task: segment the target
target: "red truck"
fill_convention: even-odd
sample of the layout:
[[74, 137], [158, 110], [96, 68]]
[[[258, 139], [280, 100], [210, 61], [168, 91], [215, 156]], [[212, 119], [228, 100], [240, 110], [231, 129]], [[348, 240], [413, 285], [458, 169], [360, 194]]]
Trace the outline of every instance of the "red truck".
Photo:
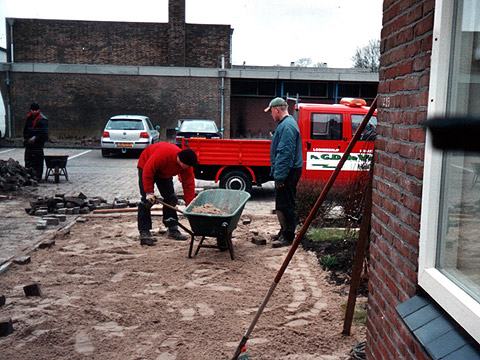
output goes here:
[[[295, 105], [293, 115], [296, 119], [301, 133], [303, 152], [303, 164], [302, 179], [327, 181], [342, 156], [355, 132], [369, 109], [363, 99], [343, 98], [339, 104], [315, 104], [299, 103]], [[181, 148], [191, 147], [196, 153], [198, 158], [198, 164], [194, 167], [195, 177], [201, 180], [213, 180], [220, 183], [221, 188], [250, 191], [253, 185], [260, 185], [271, 180], [270, 174], [270, 140], [244, 139], [212, 139], [191, 138], [182, 140]], [[373, 147], [377, 120], [375, 111], [368, 124], [344, 165], [337, 179], [344, 182], [351, 180], [357, 171], [367, 170], [373, 154]]]

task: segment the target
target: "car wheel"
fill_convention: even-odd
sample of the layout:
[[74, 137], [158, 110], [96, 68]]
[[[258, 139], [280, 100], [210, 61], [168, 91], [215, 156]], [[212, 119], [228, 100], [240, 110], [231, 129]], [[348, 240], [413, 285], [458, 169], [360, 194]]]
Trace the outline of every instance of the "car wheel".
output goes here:
[[110, 152], [109, 151], [105, 149], [101, 149], [102, 157], [106, 157], [110, 155]]
[[246, 174], [245, 172], [237, 170], [231, 170], [222, 175], [220, 182], [220, 187], [225, 189], [234, 190], [241, 190], [245, 191], [250, 192], [252, 188], [252, 181], [249, 174]]

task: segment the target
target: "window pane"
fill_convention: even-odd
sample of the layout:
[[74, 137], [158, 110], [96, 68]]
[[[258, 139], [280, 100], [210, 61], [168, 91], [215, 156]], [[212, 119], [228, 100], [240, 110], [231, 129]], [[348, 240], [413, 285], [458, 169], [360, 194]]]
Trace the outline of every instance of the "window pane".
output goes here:
[[316, 113], [312, 114], [311, 123], [311, 138], [315, 140], [338, 140], [342, 139], [342, 114], [324, 114]]
[[[376, 134], [377, 118], [376, 116], [372, 116], [366, 126], [359, 140], [362, 141], [374, 141], [375, 139]], [[360, 124], [363, 120], [365, 116], [366, 115], [352, 114], [351, 116], [352, 134], [352, 138], [360, 125]]]
[[[442, 177], [441, 211], [436, 267], [443, 273], [478, 301], [480, 300], [480, 182], [477, 178], [480, 174], [480, 154], [448, 151], [444, 153]], [[453, 45], [451, 52], [447, 110], [449, 114], [454, 114], [480, 117], [480, 99], [478, 95], [480, 90], [480, 24], [479, 1], [458, 1], [457, 6], [458, 11], [454, 25]]]

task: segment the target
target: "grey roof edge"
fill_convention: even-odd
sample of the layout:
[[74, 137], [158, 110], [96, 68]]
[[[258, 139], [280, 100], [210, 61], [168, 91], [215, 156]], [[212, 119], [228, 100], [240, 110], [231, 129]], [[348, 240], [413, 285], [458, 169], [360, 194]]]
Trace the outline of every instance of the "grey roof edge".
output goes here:
[[155, 76], [188, 77], [209, 77], [218, 78], [224, 76], [227, 78], [242, 79], [270, 79], [293, 80], [311, 80], [361, 82], [378, 82], [380, 74], [352, 69], [309, 68], [261, 67], [256, 67], [242, 68], [236, 67], [224, 69], [216, 68], [181, 67], [139, 66], [106, 65], [84, 64], [35, 63], [0, 63], [0, 71], [52, 73], [89, 74], [128, 75]]

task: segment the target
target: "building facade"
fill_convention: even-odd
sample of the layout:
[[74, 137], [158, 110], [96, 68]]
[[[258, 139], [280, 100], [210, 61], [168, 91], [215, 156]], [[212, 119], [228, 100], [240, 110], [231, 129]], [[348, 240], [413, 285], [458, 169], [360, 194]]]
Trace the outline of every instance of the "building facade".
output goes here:
[[369, 307], [367, 325], [367, 359], [480, 359], [480, 280], [479, 273], [480, 246], [478, 239], [479, 222], [475, 204], [480, 200], [480, 194], [475, 179], [478, 154], [461, 151], [444, 151], [432, 146], [432, 134], [425, 129], [424, 122], [427, 118], [459, 116], [479, 117], [478, 78], [480, 70], [480, 1], [434, 0], [415, 1], [399, 0], [384, 1], [383, 26], [381, 40], [381, 63], [379, 87], [379, 104], [373, 187], [373, 208], [371, 222], [369, 284]]

